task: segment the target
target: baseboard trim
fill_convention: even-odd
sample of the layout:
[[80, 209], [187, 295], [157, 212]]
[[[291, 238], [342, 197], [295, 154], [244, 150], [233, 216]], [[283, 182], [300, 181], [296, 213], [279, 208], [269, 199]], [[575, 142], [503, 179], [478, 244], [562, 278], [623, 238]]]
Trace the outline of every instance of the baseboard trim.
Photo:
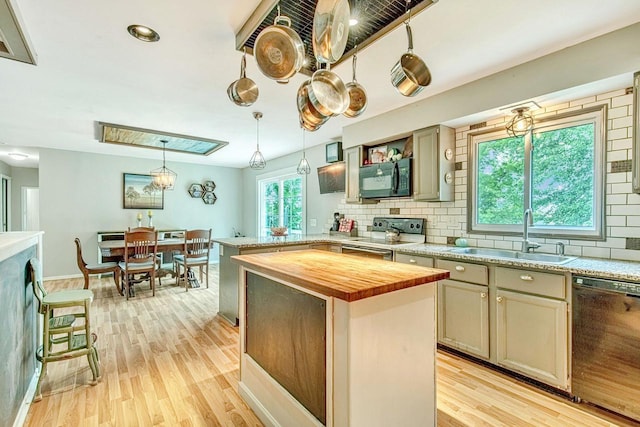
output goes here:
[[22, 427], [26, 421], [27, 415], [34, 397], [39, 376], [41, 370], [37, 368], [30, 382], [24, 397], [21, 403], [20, 408], [14, 420], [13, 427]]

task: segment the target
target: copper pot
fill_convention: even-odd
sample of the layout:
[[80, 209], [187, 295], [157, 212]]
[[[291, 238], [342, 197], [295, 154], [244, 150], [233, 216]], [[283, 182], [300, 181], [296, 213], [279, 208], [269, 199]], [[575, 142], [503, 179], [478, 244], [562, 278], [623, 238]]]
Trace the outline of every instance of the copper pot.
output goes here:
[[338, 75], [326, 69], [318, 69], [312, 76], [309, 90], [308, 91], [310, 101], [320, 114], [328, 117], [338, 115], [344, 113], [347, 109], [349, 105], [349, 96], [345, 85]]
[[[264, 75], [279, 82], [285, 83], [291, 77], [301, 69], [305, 58], [304, 45], [299, 35], [291, 27], [291, 20], [285, 16], [277, 15], [274, 21], [274, 24], [263, 29], [257, 37], [254, 46], [254, 54], [259, 68]], [[286, 24], [281, 26], [280, 22]]]
[[311, 80], [307, 80], [302, 83], [297, 92], [297, 107], [301, 117], [307, 123], [314, 125], [320, 125], [326, 122], [329, 117], [322, 114], [314, 107], [309, 98], [309, 91]]
[[353, 70], [352, 81], [346, 84], [346, 87], [349, 98], [349, 104], [343, 115], [349, 118], [353, 118], [362, 114], [365, 110], [367, 106], [367, 95], [364, 87], [357, 82], [356, 77], [356, 67], [357, 55], [354, 53], [352, 64]]
[[227, 93], [230, 100], [239, 106], [250, 106], [256, 101], [259, 95], [259, 90], [257, 84], [252, 80], [246, 77], [246, 53], [243, 53], [241, 61], [241, 67], [240, 78], [232, 83], [227, 89]]
[[409, 23], [405, 22], [408, 39], [408, 50], [394, 66], [391, 71], [391, 83], [403, 96], [414, 96], [431, 83], [431, 75], [427, 66], [417, 55], [413, 54], [413, 45], [412, 32]]
[[339, 60], [344, 52], [348, 40], [349, 30], [350, 9], [348, 0], [319, 0], [315, 8], [312, 31], [312, 43], [315, 57], [319, 63], [333, 63]]

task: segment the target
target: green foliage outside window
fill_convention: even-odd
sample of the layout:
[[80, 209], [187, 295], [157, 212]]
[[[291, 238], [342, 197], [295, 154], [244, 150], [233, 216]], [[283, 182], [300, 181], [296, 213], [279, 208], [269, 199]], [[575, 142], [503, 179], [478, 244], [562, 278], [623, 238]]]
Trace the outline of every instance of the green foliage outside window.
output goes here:
[[520, 137], [511, 137], [480, 143], [478, 147], [477, 210], [477, 223], [482, 224], [497, 224], [501, 225], [522, 223], [522, 219], [524, 208], [524, 139]]
[[[534, 133], [531, 159], [531, 204], [535, 225], [570, 227], [594, 227], [595, 127], [593, 123], [581, 125]], [[477, 150], [477, 207], [476, 212], [478, 224], [504, 225], [522, 225], [525, 199], [525, 170], [525, 137], [508, 137], [479, 143]]]
[[289, 234], [302, 233], [303, 217], [303, 179], [298, 175], [288, 175], [268, 180], [260, 181], [262, 198], [260, 199], [262, 218], [261, 219], [261, 235], [268, 235], [271, 227], [283, 226], [288, 227]]
[[579, 227], [592, 227], [594, 223], [593, 203], [594, 199], [594, 128], [593, 123], [534, 134], [532, 201], [533, 214], [536, 225]]

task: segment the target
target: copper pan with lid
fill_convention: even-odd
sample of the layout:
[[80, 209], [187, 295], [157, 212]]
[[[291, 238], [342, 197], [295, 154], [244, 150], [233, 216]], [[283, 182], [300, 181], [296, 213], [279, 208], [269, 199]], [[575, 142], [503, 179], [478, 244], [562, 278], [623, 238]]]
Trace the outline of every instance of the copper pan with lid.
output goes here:
[[315, 10], [314, 15], [312, 31], [312, 44], [315, 57], [319, 63], [334, 63], [340, 59], [344, 52], [348, 40], [349, 30], [350, 9], [348, 0], [318, 0]]
[[266, 76], [281, 83], [285, 83], [301, 69], [305, 58], [304, 45], [300, 37], [292, 27], [290, 18], [278, 14], [274, 20], [274, 24], [263, 29], [257, 37], [254, 46], [254, 54], [260, 71]]

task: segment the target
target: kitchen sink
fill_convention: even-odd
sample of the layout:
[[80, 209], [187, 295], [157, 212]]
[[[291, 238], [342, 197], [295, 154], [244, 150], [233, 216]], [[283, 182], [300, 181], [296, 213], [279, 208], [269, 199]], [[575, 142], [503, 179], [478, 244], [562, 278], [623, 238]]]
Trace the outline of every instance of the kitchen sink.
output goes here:
[[517, 259], [541, 262], [557, 264], [563, 264], [576, 259], [574, 257], [559, 255], [536, 253], [530, 253], [508, 250], [485, 248], [453, 248], [449, 252], [454, 253], [474, 255], [492, 257], [512, 259]]

